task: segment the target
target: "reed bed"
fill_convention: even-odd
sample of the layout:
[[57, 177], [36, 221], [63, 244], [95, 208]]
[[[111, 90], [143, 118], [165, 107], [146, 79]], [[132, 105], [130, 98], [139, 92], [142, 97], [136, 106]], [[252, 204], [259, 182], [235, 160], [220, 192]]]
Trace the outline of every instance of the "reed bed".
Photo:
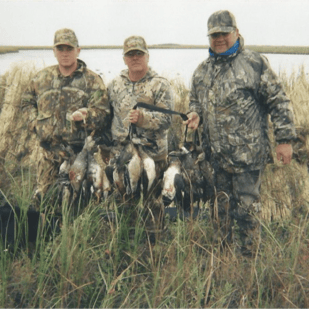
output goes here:
[[[37, 142], [34, 135], [30, 134], [28, 127], [27, 114], [22, 111], [20, 102], [22, 94], [37, 71], [35, 64], [31, 62], [22, 61], [13, 64], [8, 72], [1, 78], [1, 93], [2, 101], [0, 105], [1, 107], [0, 122], [1, 120], [0, 133], [1, 140], [0, 147], [0, 160], [1, 164], [0, 169], [4, 172], [3, 168], [5, 163], [5, 170], [9, 171], [12, 173], [15, 168], [20, 169], [16, 163], [30, 166], [32, 162], [36, 162], [37, 152]], [[1, 182], [3, 185], [6, 181], [2, 179]]]
[[[199, 308], [203, 307], [224, 308], [288, 308], [293, 307], [302, 308], [309, 307], [309, 252], [308, 195], [308, 111], [306, 107], [309, 83], [305, 74], [295, 74], [290, 77], [281, 76], [293, 106], [298, 133], [302, 138], [295, 147], [297, 155], [290, 166], [282, 166], [277, 162], [268, 165], [265, 172], [262, 190], [264, 210], [262, 224], [262, 246], [261, 255], [252, 259], [243, 258], [235, 247], [223, 250], [214, 242], [212, 225], [206, 209], [203, 216], [195, 220], [165, 220], [166, 229], [153, 242], [146, 232], [142, 218], [142, 201], [135, 207], [117, 202], [113, 194], [107, 201], [99, 203], [92, 202], [75, 218], [64, 208], [61, 232], [47, 243], [39, 236], [35, 245], [27, 243], [23, 249], [18, 247], [19, 237], [11, 251], [6, 251], [0, 242], [0, 307], [63, 308]], [[33, 173], [28, 160], [20, 161], [9, 156], [9, 162], [3, 161], [10, 187], [0, 187], [11, 203], [26, 209], [34, 188]], [[175, 110], [186, 112], [188, 104], [188, 91], [181, 80], [171, 80], [175, 96]], [[3, 108], [7, 108], [10, 86], [18, 93], [13, 82], [21, 79], [21, 73], [7, 74]], [[182, 141], [181, 126], [182, 120], [175, 116], [170, 136], [178, 142], [170, 143], [170, 148], [177, 147], [177, 143]], [[108, 221], [102, 216], [107, 210], [116, 213], [115, 221]], [[20, 173], [14, 174], [7, 168], [13, 161]], [[11, 139], [6, 145], [15, 149], [19, 139]], [[28, 72], [23, 71], [29, 78], [37, 70], [32, 67]], [[12, 108], [16, 127], [18, 113]], [[16, 104], [18, 98], [12, 95], [12, 103]], [[24, 128], [24, 120], [20, 119], [22, 125], [18, 128]], [[3, 121], [3, 127], [10, 126]], [[5, 121], [10, 122], [11, 118], [7, 117]], [[21, 140], [23, 135], [16, 135]]]
[[0, 54], [3, 54], [13, 52], [18, 52], [19, 48], [15, 46], [0, 46]]

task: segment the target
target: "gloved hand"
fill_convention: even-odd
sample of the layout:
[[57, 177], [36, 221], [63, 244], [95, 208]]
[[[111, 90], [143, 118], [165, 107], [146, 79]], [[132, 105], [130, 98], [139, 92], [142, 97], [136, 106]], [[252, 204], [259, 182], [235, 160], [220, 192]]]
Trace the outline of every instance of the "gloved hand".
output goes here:
[[276, 148], [277, 159], [284, 164], [288, 164], [291, 162], [293, 151], [292, 146], [289, 144], [279, 144]]

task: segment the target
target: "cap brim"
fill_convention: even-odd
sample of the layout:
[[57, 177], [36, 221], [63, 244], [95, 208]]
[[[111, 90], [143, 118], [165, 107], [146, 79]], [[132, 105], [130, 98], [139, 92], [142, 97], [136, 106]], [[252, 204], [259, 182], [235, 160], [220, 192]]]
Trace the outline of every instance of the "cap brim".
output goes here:
[[138, 50], [143, 52], [147, 54], [148, 54], [148, 50], [140, 48], [139, 48], [133, 47], [135, 48], [130, 48], [125, 51], [123, 51], [123, 55], [124, 55], [133, 50]]
[[229, 33], [235, 30], [237, 28], [231, 27], [216, 27], [212, 28], [212, 29], [208, 31], [208, 35], [210, 35], [214, 33], [224, 32], [225, 33]]
[[68, 42], [59, 42], [55, 44], [54, 43], [54, 47], [61, 45], [65, 45], [70, 46], [76, 48], [74, 47], [78, 47]]

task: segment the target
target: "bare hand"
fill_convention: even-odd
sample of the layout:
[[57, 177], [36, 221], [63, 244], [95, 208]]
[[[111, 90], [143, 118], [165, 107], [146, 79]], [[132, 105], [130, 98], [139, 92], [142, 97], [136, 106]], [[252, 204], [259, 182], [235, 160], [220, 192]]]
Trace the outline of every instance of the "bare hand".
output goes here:
[[188, 128], [195, 130], [197, 129], [199, 125], [200, 119], [199, 115], [195, 112], [192, 112], [187, 115], [188, 119], [188, 120], [183, 122], [183, 124], [188, 125]]
[[72, 113], [71, 118], [72, 121], [84, 121], [86, 119], [88, 111], [87, 108], [81, 108]]
[[132, 109], [131, 111], [130, 109], [129, 116], [129, 121], [134, 124], [136, 124], [138, 121], [140, 116], [140, 112], [141, 111]]
[[293, 151], [292, 146], [289, 144], [279, 144], [276, 148], [277, 159], [284, 164], [288, 164], [291, 162]]

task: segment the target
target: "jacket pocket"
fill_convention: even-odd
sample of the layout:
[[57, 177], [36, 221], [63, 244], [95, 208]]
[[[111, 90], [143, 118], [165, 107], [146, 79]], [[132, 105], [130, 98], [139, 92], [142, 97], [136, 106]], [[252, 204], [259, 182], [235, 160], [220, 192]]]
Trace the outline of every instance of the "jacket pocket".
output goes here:
[[229, 156], [233, 164], [238, 165], [249, 165], [254, 164], [258, 162], [262, 159], [263, 153], [263, 145], [261, 137], [261, 132], [258, 130], [250, 132], [237, 132], [228, 134], [228, 143], [226, 151], [226, 155]]
[[54, 130], [53, 119], [52, 115], [44, 115], [40, 114], [37, 119], [36, 128], [37, 136], [38, 136], [40, 141], [51, 141], [53, 136]]

